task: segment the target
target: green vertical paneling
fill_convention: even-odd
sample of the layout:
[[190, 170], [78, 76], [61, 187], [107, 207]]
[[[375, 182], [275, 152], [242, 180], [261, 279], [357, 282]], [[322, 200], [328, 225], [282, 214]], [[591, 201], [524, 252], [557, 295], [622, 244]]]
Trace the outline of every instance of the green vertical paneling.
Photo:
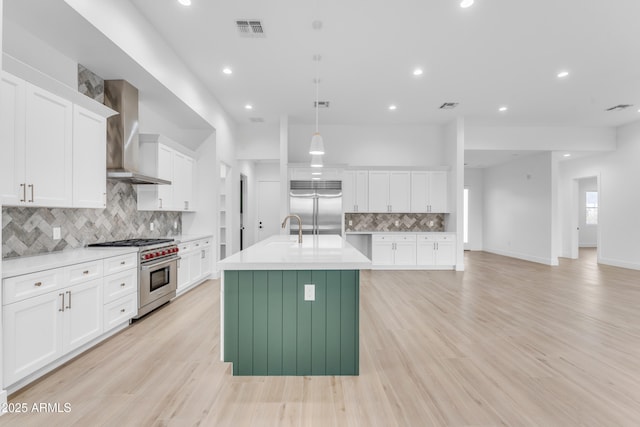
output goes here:
[[282, 309], [282, 320], [283, 324], [282, 328], [283, 332], [282, 337], [282, 375], [296, 375], [297, 371], [297, 311], [298, 307], [297, 302], [297, 271], [284, 271], [282, 287], [283, 288]]
[[239, 295], [238, 350], [238, 371], [239, 375], [251, 375], [253, 370], [253, 312], [253, 271], [240, 271], [239, 276], [238, 291]]
[[266, 271], [254, 271], [253, 280], [253, 369], [253, 375], [267, 375], [268, 347], [267, 336], [268, 306], [268, 277]]
[[356, 325], [356, 282], [355, 271], [341, 271], [341, 338], [340, 349], [341, 371], [341, 375], [355, 375], [357, 362], [355, 359], [356, 355], [355, 349], [356, 345], [357, 330]]
[[360, 290], [359, 281], [359, 270], [353, 270], [354, 278], [355, 298], [355, 302], [353, 308], [355, 312], [354, 344], [355, 357], [354, 358], [355, 369], [352, 375], [359, 375], [359, 306], [359, 288]]
[[267, 375], [282, 375], [282, 366], [283, 324], [283, 271], [268, 271], [268, 312], [267, 329], [268, 341], [267, 364]]
[[327, 271], [326, 276], [326, 371], [326, 375], [339, 375], [341, 370], [340, 367], [340, 346], [341, 292], [341, 276], [340, 271]]
[[327, 330], [326, 326], [326, 271], [322, 270], [312, 270], [311, 281], [315, 286], [315, 300], [311, 305], [311, 375], [326, 375], [326, 334]]
[[224, 361], [233, 363], [234, 374], [237, 374], [237, 365], [235, 362], [238, 356], [238, 271], [225, 271], [224, 282]]
[[[224, 356], [225, 361], [232, 362], [234, 375], [359, 375], [359, 271], [330, 271], [314, 270], [306, 271], [225, 271], [224, 320], [225, 324], [224, 343], [225, 347]], [[304, 301], [304, 284], [315, 284], [315, 301]]]
[[297, 271], [298, 306], [297, 327], [297, 375], [311, 375], [311, 313], [312, 301], [304, 301], [304, 284], [312, 284], [311, 277], [311, 271]]

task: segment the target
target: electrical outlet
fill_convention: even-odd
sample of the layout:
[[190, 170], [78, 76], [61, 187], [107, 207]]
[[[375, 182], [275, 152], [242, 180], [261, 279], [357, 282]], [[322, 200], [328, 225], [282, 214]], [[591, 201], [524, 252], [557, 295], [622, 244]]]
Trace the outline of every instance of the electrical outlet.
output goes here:
[[433, 221], [429, 221], [428, 224], [429, 227], [433, 227], [434, 223]]
[[348, 223], [349, 226], [352, 226], [353, 225], [353, 221], [351, 220], [349, 220]]
[[52, 228], [53, 240], [60, 240], [61, 238], [61, 228], [59, 227], [54, 227]]
[[154, 223], [152, 222], [150, 222], [149, 227], [150, 231], [153, 231], [154, 229]]
[[305, 284], [304, 287], [304, 300], [307, 301], [315, 301], [315, 285], [313, 284]]
[[177, 230], [178, 228], [178, 221], [176, 221], [178, 220], [174, 221], [174, 229]]
[[400, 221], [398, 220], [395, 221], [395, 225], [397, 228], [400, 224]]

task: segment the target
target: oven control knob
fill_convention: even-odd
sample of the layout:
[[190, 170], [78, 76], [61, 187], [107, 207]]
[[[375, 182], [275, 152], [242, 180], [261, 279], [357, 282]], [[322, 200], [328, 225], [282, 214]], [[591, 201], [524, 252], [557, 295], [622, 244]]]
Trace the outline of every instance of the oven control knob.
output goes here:
[[163, 254], [161, 252], [157, 252], [156, 251], [155, 256], [160, 256]]
[[146, 259], [148, 259], [152, 258], [152, 255], [151, 254], [147, 254], [143, 257]]
[[161, 253], [162, 255], [166, 255], [167, 253], [167, 251], [162, 251]]

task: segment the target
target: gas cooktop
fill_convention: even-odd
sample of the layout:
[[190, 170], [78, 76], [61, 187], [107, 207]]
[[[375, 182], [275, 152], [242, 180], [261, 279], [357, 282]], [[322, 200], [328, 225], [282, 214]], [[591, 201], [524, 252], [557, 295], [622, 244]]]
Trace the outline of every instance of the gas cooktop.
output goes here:
[[142, 247], [172, 242], [174, 241], [174, 239], [162, 238], [154, 238], [150, 239], [130, 239], [99, 243], [89, 244], [88, 247]]

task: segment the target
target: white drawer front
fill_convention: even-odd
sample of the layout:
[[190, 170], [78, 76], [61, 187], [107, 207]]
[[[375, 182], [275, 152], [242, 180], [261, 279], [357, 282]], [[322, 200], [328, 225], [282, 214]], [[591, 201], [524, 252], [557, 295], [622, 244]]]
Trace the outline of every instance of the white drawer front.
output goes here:
[[380, 242], [389, 241], [389, 242], [393, 241], [393, 236], [391, 235], [375, 235], [375, 233], [372, 237], [372, 240], [375, 242]]
[[203, 239], [199, 242], [201, 247], [203, 246], [207, 246], [211, 244], [211, 239], [209, 238], [205, 239]]
[[418, 241], [436, 242], [439, 241], [454, 241], [454, 235], [448, 234], [446, 235], [419, 235]]
[[394, 237], [394, 241], [398, 242], [400, 241], [415, 242], [416, 240], [416, 235], [414, 234], [411, 234], [407, 235], [395, 235]]
[[46, 293], [64, 287], [64, 270], [60, 268], [8, 278], [3, 280], [3, 305], [8, 304]]
[[102, 277], [103, 271], [103, 260], [100, 260], [74, 265], [67, 267], [69, 276], [69, 285], [73, 285], [98, 278]]
[[114, 301], [137, 290], [138, 276], [138, 269], [131, 269], [126, 271], [107, 276], [104, 278], [104, 302], [107, 303]]
[[372, 239], [374, 242], [379, 241], [397, 242], [404, 241], [416, 241], [416, 234], [406, 233], [408, 234], [391, 234], [379, 235], [373, 234]]
[[193, 246], [193, 242], [190, 242], [186, 243], [182, 243], [178, 246], [179, 250], [179, 254], [182, 253], [187, 253], [191, 250]]
[[115, 273], [133, 268], [138, 268], [138, 253], [134, 253], [115, 257], [107, 258], [104, 260], [105, 266], [105, 274], [110, 274]]
[[105, 332], [127, 321], [137, 314], [137, 293], [133, 293], [105, 305], [104, 308], [104, 328]]

